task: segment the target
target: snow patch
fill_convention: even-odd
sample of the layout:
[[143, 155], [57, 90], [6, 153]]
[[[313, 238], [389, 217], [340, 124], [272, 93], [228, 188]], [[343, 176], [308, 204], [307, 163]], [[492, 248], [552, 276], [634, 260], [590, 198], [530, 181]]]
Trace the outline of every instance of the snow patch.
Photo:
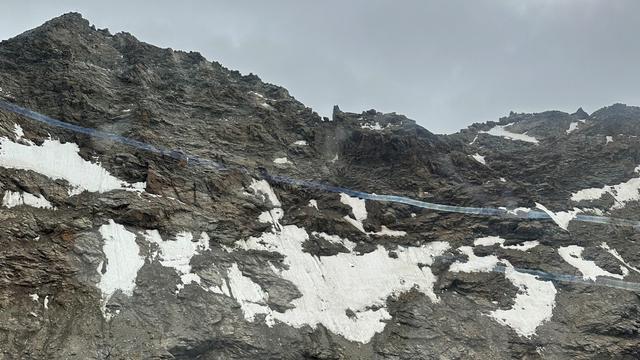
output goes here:
[[[609, 194], [614, 197], [615, 203], [610, 209], [620, 209], [624, 207], [627, 202], [636, 201], [640, 200], [640, 178], [633, 178], [625, 182], [615, 185], [606, 185], [601, 188], [592, 188], [584, 189], [572, 194], [571, 200], [577, 202], [581, 201], [598, 200], [605, 194]], [[637, 167], [635, 170], [636, 173], [640, 167]]]
[[310, 199], [312, 200], [309, 200], [308, 206], [311, 207], [316, 208], [314, 209], [319, 210], [317, 202], [315, 199]]
[[296, 141], [292, 144], [294, 145], [299, 146], [306, 146], [308, 145], [306, 141], [304, 140], [298, 140], [300, 141]]
[[40, 195], [33, 195], [29, 193], [16, 192], [6, 191], [4, 195], [2, 200], [2, 204], [4, 207], [11, 208], [18, 206], [25, 205], [37, 208], [50, 209], [55, 209], [50, 202]]
[[[385, 308], [386, 298], [414, 288], [422, 292], [434, 302], [440, 301], [432, 290], [436, 279], [428, 267], [419, 265], [431, 265], [435, 257], [440, 255], [450, 247], [446, 242], [436, 242], [417, 248], [397, 247], [397, 258], [390, 257], [386, 249], [379, 245], [375, 251], [362, 255], [350, 253], [340, 253], [334, 256], [319, 257], [303, 252], [302, 245], [308, 238], [307, 231], [294, 225], [283, 226], [280, 232], [263, 233], [260, 238], [252, 238], [236, 243], [236, 247], [247, 250], [257, 250], [277, 252], [285, 256], [284, 263], [286, 269], [278, 272], [281, 277], [293, 283], [303, 295], [291, 302], [295, 307], [282, 313], [272, 310], [266, 305], [267, 295], [257, 284], [249, 283], [247, 278], [236, 273], [234, 266], [230, 270], [230, 285], [234, 296], [240, 303], [246, 318], [254, 318], [257, 313], [267, 314], [267, 326], [272, 318], [296, 327], [307, 325], [314, 327], [321, 323], [330, 330], [352, 341], [367, 342], [377, 333], [384, 329], [385, 321], [391, 317]], [[349, 310], [356, 316], [350, 317], [345, 313]]]
[[574, 122], [570, 123], [569, 127], [566, 131], [566, 134], [569, 134], [577, 129], [579, 124], [581, 124], [578, 122]]
[[[583, 259], [582, 255], [584, 248], [576, 245], [569, 245], [571, 246], [561, 247], [558, 250], [559, 255], [568, 263], [579, 270], [582, 274], [584, 279], [595, 281], [598, 276], [606, 276], [619, 279], [623, 279], [624, 275], [616, 274], [611, 273], [601, 268], [593, 261]], [[621, 267], [624, 273], [628, 269]]]
[[501, 248], [509, 249], [525, 251], [529, 250], [539, 245], [539, 241], [526, 241], [518, 244], [505, 246], [504, 244], [506, 240], [500, 237], [496, 236], [491, 236], [487, 237], [484, 237], [474, 240], [474, 246], [491, 246], [497, 244], [499, 244]]
[[500, 323], [508, 326], [512, 328], [520, 335], [528, 338], [535, 335], [537, 327], [552, 318], [553, 312], [555, 305], [555, 298], [557, 291], [552, 282], [539, 280], [533, 275], [516, 271], [510, 264], [505, 270], [505, 276], [518, 290], [513, 306], [507, 310], [498, 309], [490, 313], [490, 316]]
[[339, 236], [335, 235], [331, 235], [321, 232], [312, 232], [312, 235], [317, 236], [326, 240], [330, 242], [330, 243], [342, 245], [350, 251], [352, 251], [355, 249], [356, 245], [355, 243], [347, 239], [340, 238]]
[[612, 136], [606, 136], [606, 144], [610, 143], [614, 141]]
[[372, 124], [362, 124], [361, 127], [363, 129], [367, 129], [369, 130], [380, 131], [385, 129], [390, 126], [388, 125], [384, 127], [383, 127], [378, 123], [380, 122], [376, 122]]
[[285, 157], [281, 157], [283, 158], [275, 158], [273, 161], [274, 163], [279, 164], [288, 164], [291, 162]]
[[610, 248], [606, 242], [604, 242], [599, 246], [604, 249], [608, 252], [628, 268], [638, 273], [640, 273], [640, 269], [639, 269], [628, 264], [622, 257], [618, 252], [616, 249]]
[[468, 155], [478, 162], [484, 165], [486, 165], [485, 157], [481, 155], [478, 153], [477, 153], [473, 155]]
[[79, 148], [77, 144], [71, 143], [61, 143], [56, 140], [46, 139], [41, 146], [19, 144], [4, 137], [0, 137], [0, 167], [33, 171], [54, 179], [64, 179], [71, 185], [69, 195], [75, 195], [84, 191], [97, 192], [105, 192], [113, 190], [144, 191], [147, 184], [143, 182], [135, 183], [128, 183], [113, 176], [99, 164], [95, 164], [85, 160], [79, 155]]
[[101, 262], [97, 269], [101, 277], [97, 285], [102, 294], [102, 311], [105, 318], [109, 320], [111, 315], [106, 307], [107, 303], [111, 297], [117, 290], [121, 290], [126, 296], [131, 296], [134, 288], [138, 270], [144, 265], [144, 261], [143, 257], [139, 255], [139, 247], [135, 241], [136, 235], [126, 230], [124, 226], [116, 223], [111, 219], [109, 223], [101, 226], [99, 231], [104, 240], [103, 251], [106, 257], [107, 263]]
[[263, 201], [270, 201], [271, 205], [276, 207], [280, 207], [281, 205], [275, 193], [267, 181], [263, 180], [258, 180], [252, 179], [252, 183], [250, 187], [256, 195], [260, 196]]
[[548, 209], [542, 204], [536, 203], [536, 207], [544, 212], [551, 217], [551, 218], [558, 226], [564, 230], [567, 230], [570, 221], [574, 219], [578, 213], [582, 213], [582, 209], [575, 208], [571, 211], [561, 212], [554, 212]]
[[157, 230], [147, 230], [143, 235], [147, 241], [158, 245], [158, 251], [153, 256], [153, 258], [159, 259], [162, 266], [174, 269], [181, 278], [182, 284], [178, 284], [178, 292], [187, 284], [194, 282], [200, 285], [200, 277], [196, 274], [191, 272], [190, 260], [196, 254], [204, 251], [209, 250], [209, 237], [206, 233], [202, 232], [198, 240], [194, 242], [192, 233], [188, 232], [181, 232], [177, 234], [174, 241], [164, 241]]
[[405, 236], [406, 232], [402, 231], [392, 230], [383, 225], [381, 227], [381, 231], [377, 232], [367, 232], [364, 228], [363, 222], [367, 217], [366, 204], [365, 200], [350, 196], [342, 192], [340, 200], [343, 204], [350, 206], [354, 217], [348, 215], [343, 217], [348, 222], [355, 227], [361, 232], [368, 235], [379, 236], [389, 236], [396, 237]]
[[[499, 259], [494, 255], [479, 257], [474, 254], [472, 247], [464, 246], [457, 249], [468, 257], [467, 263], [458, 262], [451, 265], [449, 270], [453, 272], [490, 272], [501, 262], [505, 264], [505, 278], [518, 288], [514, 304], [510, 309], [504, 310], [500, 309], [493, 311], [488, 315], [498, 322], [511, 328], [523, 337], [530, 337], [535, 335], [537, 327], [551, 319], [555, 305], [555, 296], [557, 292], [552, 282], [538, 280], [534, 275], [518, 272], [508, 261]], [[480, 243], [494, 243], [500, 240], [492, 239], [480, 240]]]
[[17, 124], [14, 124], [14, 134], [16, 135], [16, 139], [20, 139], [24, 136], [24, 132], [21, 126]]
[[512, 140], [517, 140], [537, 144], [540, 142], [536, 138], [525, 134], [520, 134], [511, 132], [505, 129], [505, 127], [510, 125], [505, 125], [501, 126], [496, 126], [488, 131], [481, 131], [478, 133], [485, 133], [489, 135], [501, 137], [506, 138]]

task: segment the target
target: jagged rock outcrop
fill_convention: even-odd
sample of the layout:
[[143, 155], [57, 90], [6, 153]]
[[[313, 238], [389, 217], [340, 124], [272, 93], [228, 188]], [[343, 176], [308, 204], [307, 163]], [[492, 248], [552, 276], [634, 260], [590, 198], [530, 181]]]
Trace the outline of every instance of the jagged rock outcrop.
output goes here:
[[[158, 48], [125, 33], [114, 34], [94, 28], [78, 14], [67, 14], [0, 44], [0, 99], [76, 125], [97, 129], [174, 151], [159, 154], [40, 123], [6, 110], [0, 112], [0, 359], [477, 359], [600, 358], [633, 359], [640, 357], [639, 284], [638, 228], [574, 221], [577, 214], [639, 220], [640, 108], [618, 104], [594, 112], [518, 114], [470, 127], [452, 135], [435, 135], [402, 115], [375, 112], [347, 113], [334, 106], [332, 119], [324, 119], [292, 97], [287, 90], [208, 61], [198, 54]], [[551, 212], [555, 221], [432, 211], [394, 202], [365, 201], [346, 194], [268, 180], [268, 174], [449, 205], [516, 209]], [[219, 167], [206, 166], [193, 158], [213, 160]], [[629, 288], [611, 287], [607, 280], [619, 281]]]

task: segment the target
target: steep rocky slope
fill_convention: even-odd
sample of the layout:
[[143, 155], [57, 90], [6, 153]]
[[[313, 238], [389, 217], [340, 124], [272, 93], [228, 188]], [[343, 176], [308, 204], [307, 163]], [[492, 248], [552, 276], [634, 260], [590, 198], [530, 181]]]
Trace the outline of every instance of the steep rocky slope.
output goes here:
[[[1, 109], [0, 115], [0, 355], [7, 359], [372, 359], [530, 359], [597, 358], [634, 359], [640, 357], [640, 264], [638, 228], [585, 221], [575, 216], [601, 216], [640, 221], [640, 144], [640, 108], [617, 104], [594, 112], [514, 114], [492, 123], [476, 124], [454, 135], [435, 135], [404, 116], [367, 111], [357, 115], [334, 109], [332, 119], [323, 119], [283, 89], [210, 62], [198, 54], [158, 48], [138, 41], [130, 34], [95, 29], [78, 14], [68, 14], [0, 44], [0, 99], [75, 125], [104, 131], [172, 151], [155, 152], [53, 126]], [[549, 213], [554, 219], [483, 215], [435, 211], [390, 201], [371, 201], [340, 193], [274, 180], [275, 175], [375, 193], [408, 197], [431, 203], [470, 207], [520, 209], [519, 214]]]

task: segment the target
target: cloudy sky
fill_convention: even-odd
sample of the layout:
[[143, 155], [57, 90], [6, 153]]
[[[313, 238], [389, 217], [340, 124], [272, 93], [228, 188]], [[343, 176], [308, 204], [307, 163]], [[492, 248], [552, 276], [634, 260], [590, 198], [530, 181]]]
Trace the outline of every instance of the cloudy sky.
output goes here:
[[617, 101], [640, 106], [640, 20], [640, 1], [634, 0], [402, 0], [368, 0], [174, 1], [88, 1], [2, 0], [0, 19], [0, 39], [9, 38], [65, 12], [78, 11], [99, 28], [109, 28], [112, 32], [127, 31], [144, 41], [164, 47], [198, 51], [208, 58], [245, 73], [253, 72], [266, 81], [287, 87], [290, 93], [322, 115], [329, 114], [333, 105], [338, 103], [343, 110], [357, 112], [372, 108], [385, 112], [393, 111], [407, 115], [434, 132], [451, 133], [474, 122], [498, 119], [510, 111], [533, 112], [554, 109], [572, 112], [581, 106], [589, 112]]

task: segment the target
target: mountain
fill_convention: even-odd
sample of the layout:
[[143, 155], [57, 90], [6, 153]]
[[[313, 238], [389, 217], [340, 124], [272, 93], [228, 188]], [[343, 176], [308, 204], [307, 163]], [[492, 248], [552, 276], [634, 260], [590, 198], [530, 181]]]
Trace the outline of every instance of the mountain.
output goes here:
[[97, 29], [79, 15], [71, 12], [0, 44], [0, 300], [0, 359], [563, 359], [635, 359], [640, 357], [640, 255], [636, 249], [640, 236], [640, 108], [617, 103], [588, 115], [582, 108], [572, 114], [555, 111], [532, 114], [512, 113], [496, 122], [474, 124], [453, 135], [435, 135], [404, 116], [370, 110], [354, 114], [334, 108], [332, 119], [323, 118], [279, 87], [211, 62], [197, 53], [163, 49], [139, 41], [130, 34]]

